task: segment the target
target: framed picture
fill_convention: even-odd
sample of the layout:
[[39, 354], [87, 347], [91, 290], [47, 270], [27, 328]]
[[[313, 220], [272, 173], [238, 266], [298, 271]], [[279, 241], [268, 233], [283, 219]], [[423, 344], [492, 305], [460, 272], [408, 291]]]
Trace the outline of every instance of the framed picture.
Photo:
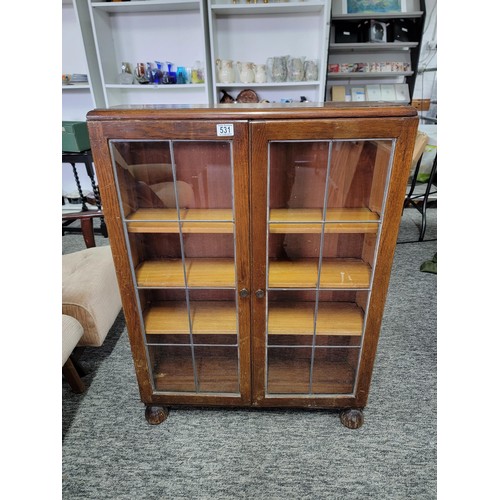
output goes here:
[[384, 101], [395, 101], [396, 99], [395, 85], [393, 84], [381, 84], [380, 86], [381, 96], [381, 100]]
[[351, 99], [353, 102], [357, 102], [366, 101], [365, 88], [366, 87], [362, 86], [360, 87], [352, 87], [351, 90]]
[[366, 100], [369, 101], [380, 101], [381, 99], [381, 88], [380, 84], [370, 84], [366, 85]]
[[408, 84], [404, 83], [399, 83], [401, 84], [395, 84], [395, 87], [396, 101], [407, 102], [405, 103], [410, 103], [410, 100]]
[[342, 12], [345, 14], [377, 13], [394, 12], [406, 12], [406, 0], [342, 0]]
[[332, 101], [335, 102], [345, 102], [346, 98], [346, 90], [345, 86], [339, 85], [335, 85], [331, 87]]

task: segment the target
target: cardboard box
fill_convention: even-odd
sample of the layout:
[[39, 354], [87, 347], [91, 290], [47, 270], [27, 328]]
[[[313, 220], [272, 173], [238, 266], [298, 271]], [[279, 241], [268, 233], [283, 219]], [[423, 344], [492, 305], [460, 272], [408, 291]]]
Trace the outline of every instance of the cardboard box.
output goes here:
[[88, 130], [86, 122], [80, 121], [62, 121], [62, 151], [67, 152], [79, 152], [91, 149]]

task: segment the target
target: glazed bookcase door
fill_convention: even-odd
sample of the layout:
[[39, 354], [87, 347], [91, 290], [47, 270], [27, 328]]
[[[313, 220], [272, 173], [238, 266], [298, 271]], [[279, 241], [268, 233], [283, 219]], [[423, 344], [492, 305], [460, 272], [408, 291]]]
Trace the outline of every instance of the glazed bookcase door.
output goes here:
[[253, 130], [253, 173], [252, 196], [258, 213], [253, 216], [254, 268], [254, 288], [259, 292], [254, 298], [253, 364], [254, 368], [254, 399], [262, 405], [274, 405], [278, 400], [285, 405], [347, 406], [355, 401], [359, 381], [362, 352], [375, 326], [368, 326], [373, 299], [380, 304], [380, 298], [373, 298], [374, 274], [377, 268], [377, 251], [384, 223], [384, 210], [399, 128], [374, 127], [367, 121], [359, 121], [355, 128], [338, 120], [316, 126], [310, 122], [255, 123]]
[[[173, 402], [225, 401], [242, 402], [249, 400], [250, 392], [248, 338], [248, 301], [240, 297], [240, 290], [248, 287], [248, 210], [247, 163], [241, 159], [246, 147], [246, 127], [242, 126], [243, 139], [216, 138], [216, 124], [204, 124], [195, 135], [172, 130], [172, 126], [158, 124], [156, 132], [134, 136], [133, 128], [126, 129], [129, 137], [110, 139], [109, 144], [123, 241], [128, 258], [137, 317], [130, 317], [135, 364], [147, 366], [147, 378], [138, 376], [143, 395], [149, 404], [156, 398], [168, 398]], [[182, 124], [186, 130], [193, 129], [193, 124]], [[240, 124], [235, 124], [236, 135]]]

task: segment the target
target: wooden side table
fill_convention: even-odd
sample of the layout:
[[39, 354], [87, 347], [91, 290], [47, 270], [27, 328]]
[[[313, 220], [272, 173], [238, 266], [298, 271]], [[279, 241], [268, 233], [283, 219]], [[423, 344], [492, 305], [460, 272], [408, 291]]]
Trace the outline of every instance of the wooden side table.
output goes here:
[[[91, 149], [81, 152], [62, 152], [62, 163], [69, 163], [72, 167], [75, 180], [82, 204], [81, 211], [76, 213], [71, 213], [63, 215], [63, 232], [70, 225], [77, 220], [87, 223], [92, 223], [93, 217], [100, 217], [100, 231], [104, 238], [108, 236], [107, 229], [102, 210], [100, 195], [98, 185], [96, 184], [93, 166], [93, 159]], [[96, 205], [98, 210], [91, 215], [86, 212], [91, 212], [86, 204], [76, 166], [77, 163], [84, 163], [87, 174], [91, 182], [93, 193], [96, 201]]]

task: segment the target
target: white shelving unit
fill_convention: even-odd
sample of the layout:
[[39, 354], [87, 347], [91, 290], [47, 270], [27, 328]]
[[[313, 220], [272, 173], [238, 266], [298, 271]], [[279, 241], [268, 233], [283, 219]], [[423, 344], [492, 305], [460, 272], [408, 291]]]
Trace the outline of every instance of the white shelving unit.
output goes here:
[[[426, 3], [419, 0], [406, 0], [406, 11], [402, 12], [370, 13], [363, 13], [347, 14], [342, 9], [343, 0], [332, 0], [332, 12], [331, 33], [328, 54], [328, 65], [326, 73], [326, 88], [325, 101], [332, 100], [332, 86], [341, 85], [346, 87], [367, 84], [407, 83], [409, 88], [409, 104], [415, 83], [425, 11], [420, 8]], [[419, 40], [404, 41], [335, 43], [335, 31], [346, 23], [352, 22], [352, 27], [371, 19], [392, 22], [399, 19], [414, 20], [417, 33], [412, 34]], [[331, 72], [331, 65], [335, 64], [380, 63], [386, 62], [406, 63], [409, 67], [409, 71], [398, 71], [350, 72]]]
[[[105, 105], [104, 95], [97, 67], [97, 52], [92, 37], [84, 37], [84, 32], [90, 30], [90, 16], [86, 2], [70, 0], [62, 0], [62, 29], [61, 66], [63, 74], [87, 74], [89, 83], [71, 83], [67, 85], [62, 84], [62, 121], [85, 121], [87, 113], [91, 110]], [[63, 163], [62, 170], [62, 194], [77, 192], [77, 188], [71, 166]], [[92, 186], [83, 164], [75, 164], [83, 191], [92, 191]], [[75, 205], [65, 204], [62, 212], [79, 210], [82, 205]]]
[[[82, 25], [83, 37], [95, 40], [97, 58], [96, 67], [101, 79], [104, 98], [104, 106], [108, 107], [117, 105], [138, 104], [208, 104], [212, 92], [208, 76], [210, 67], [205, 7], [204, 0], [135, 0], [128, 2], [100, 2], [88, 0], [73, 0], [77, 3], [86, 4], [91, 20], [90, 30]], [[193, 84], [139, 84], [135, 81], [129, 85], [120, 84], [118, 78], [123, 62], [128, 62], [134, 69], [138, 63], [153, 63], [157, 61], [190, 68], [199, 60], [205, 71], [205, 83]]]
[[[209, 105], [219, 102], [221, 89], [225, 89], [236, 97], [242, 89], [254, 88], [261, 99], [278, 102], [283, 99], [298, 101], [303, 96], [311, 102], [322, 102], [324, 98], [326, 65], [330, 27], [331, 0], [309, 0], [268, 3], [234, 3], [230, 0], [136, 0], [120, 2], [110, 2], [91, 0], [62, 0], [62, 72], [69, 74], [88, 74], [88, 84], [62, 85], [63, 120], [85, 121], [87, 112], [94, 108], [139, 104], [202, 104]], [[317, 60], [319, 80], [275, 83], [271, 82], [246, 84], [237, 80], [229, 87], [217, 82], [215, 60], [219, 58], [265, 64], [269, 57], [287, 55]], [[134, 69], [138, 63], [156, 62], [171, 62], [175, 66], [193, 67], [198, 60], [204, 70], [205, 82], [194, 84], [120, 84], [119, 79], [122, 63], [127, 61]], [[75, 188], [71, 168], [63, 168], [63, 191], [71, 191]], [[76, 165], [84, 189], [89, 189], [90, 185], [83, 165]]]
[[[324, 98], [325, 84], [323, 77], [325, 73], [330, 24], [331, 0], [308, 0], [273, 3], [230, 3], [230, 0], [208, 0], [208, 11], [213, 89], [213, 102], [220, 102], [223, 89], [235, 99], [241, 90], [249, 88], [255, 91], [261, 100], [279, 102], [283, 99], [299, 101], [302, 95], [310, 102], [322, 102]], [[301, 57], [317, 61], [319, 78], [315, 81], [283, 82], [273, 82], [269, 80], [265, 83], [241, 83], [236, 66], [236, 62], [251, 62], [257, 64], [266, 64], [268, 58], [281, 56]], [[234, 61], [235, 83], [222, 83], [218, 81], [217, 67], [215, 63], [217, 59]]]
[[[71, 59], [85, 61], [85, 67], [73, 70], [63, 69], [67, 73], [75, 72], [89, 74], [89, 87], [70, 85], [63, 90], [66, 100], [62, 106], [68, 113], [77, 105], [81, 107], [80, 113], [72, 113], [72, 118], [85, 119], [86, 112], [94, 107], [106, 107], [135, 104], [213, 104], [219, 102], [222, 88], [236, 96], [243, 89], [254, 88], [261, 99], [278, 102], [283, 99], [299, 100], [302, 95], [309, 101], [320, 102], [324, 100], [326, 67], [330, 28], [331, 0], [309, 0], [263, 3], [234, 3], [230, 0], [137, 0], [118, 2], [110, 2], [91, 0], [63, 0], [63, 10], [73, 15], [63, 15], [63, 31], [80, 39], [79, 56]], [[302, 57], [318, 62], [318, 79], [314, 81], [287, 82], [242, 83], [237, 79], [229, 86], [218, 82], [215, 62], [218, 58], [265, 64], [268, 58], [276, 56]], [[205, 72], [205, 82], [193, 84], [120, 84], [119, 79], [122, 63], [129, 63], [134, 69], [138, 63], [153, 63], [157, 61], [192, 68], [199, 60]]]
[[[89, 74], [88, 67], [86, 50], [81, 32], [78, 13], [72, 0], [62, 0], [62, 40], [61, 65], [63, 74]], [[88, 111], [96, 107], [94, 93], [89, 82], [85, 84], [80, 83], [76, 84], [62, 85], [62, 119], [70, 121], [83, 121]]]

